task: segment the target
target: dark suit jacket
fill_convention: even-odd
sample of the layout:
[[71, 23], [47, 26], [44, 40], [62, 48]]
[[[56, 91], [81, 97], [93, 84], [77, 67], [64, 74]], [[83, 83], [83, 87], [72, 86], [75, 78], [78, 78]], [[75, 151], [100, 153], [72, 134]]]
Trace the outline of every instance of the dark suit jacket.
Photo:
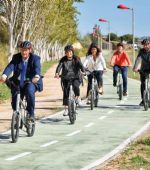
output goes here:
[[[43, 89], [43, 85], [41, 73], [41, 70], [40, 57], [34, 54], [30, 53], [30, 55], [28, 61], [26, 76], [26, 78], [28, 78], [31, 82], [32, 78], [36, 75], [39, 75], [41, 77], [39, 81], [35, 85], [38, 91], [42, 91]], [[19, 77], [22, 70], [22, 58], [21, 53], [16, 53], [18, 54], [15, 54], [10, 62], [5, 69], [3, 73], [4, 74], [8, 76], [13, 72], [13, 78], [14, 80], [18, 80], [18, 76]]]

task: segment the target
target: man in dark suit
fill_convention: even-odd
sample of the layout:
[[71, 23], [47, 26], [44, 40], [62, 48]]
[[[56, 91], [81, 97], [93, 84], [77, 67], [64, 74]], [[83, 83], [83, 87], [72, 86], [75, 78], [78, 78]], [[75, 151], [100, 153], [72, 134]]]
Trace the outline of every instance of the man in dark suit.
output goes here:
[[[25, 95], [27, 103], [27, 107], [28, 115], [29, 113], [31, 119], [34, 121], [34, 117], [35, 99], [35, 92], [38, 91], [42, 91], [43, 89], [43, 84], [42, 80], [41, 71], [40, 57], [32, 53], [31, 54], [32, 49], [32, 45], [29, 41], [25, 41], [20, 44], [20, 53], [15, 54], [10, 62], [6, 67], [1, 77], [1, 81], [4, 82], [6, 81], [7, 77], [9, 77], [11, 73], [13, 74], [11, 78], [12, 80], [20, 86], [21, 96], [22, 100]], [[12, 107], [14, 111], [16, 108], [16, 95], [17, 97], [16, 89], [12, 88], [11, 90], [12, 98]], [[25, 83], [27, 80], [31, 82], [29, 83]]]

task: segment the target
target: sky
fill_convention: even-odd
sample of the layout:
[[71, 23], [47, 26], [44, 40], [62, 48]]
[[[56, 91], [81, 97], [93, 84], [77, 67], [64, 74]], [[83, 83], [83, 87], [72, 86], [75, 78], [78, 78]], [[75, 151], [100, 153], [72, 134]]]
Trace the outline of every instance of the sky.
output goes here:
[[93, 30], [94, 25], [97, 24], [100, 26], [101, 31], [104, 35], [108, 34], [108, 25], [107, 23], [99, 22], [99, 18], [103, 18], [109, 21], [110, 23], [110, 32], [116, 33], [119, 36], [126, 34], [132, 34], [132, 14], [131, 10], [121, 10], [117, 8], [118, 5], [123, 4], [129, 7], [134, 9], [135, 19], [135, 36], [139, 37], [146, 36], [150, 36], [150, 0], [84, 0], [84, 2], [75, 4], [75, 5], [80, 13], [81, 14], [77, 16], [78, 20], [78, 29], [82, 36], [86, 35], [87, 33], [91, 33]]

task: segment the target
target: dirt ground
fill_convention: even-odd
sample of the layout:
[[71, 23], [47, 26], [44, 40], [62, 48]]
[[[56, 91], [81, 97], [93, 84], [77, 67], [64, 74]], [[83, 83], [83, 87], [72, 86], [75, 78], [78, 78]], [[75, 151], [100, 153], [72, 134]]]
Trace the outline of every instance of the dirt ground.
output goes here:
[[[43, 82], [44, 84], [44, 90], [40, 93], [36, 93], [36, 108], [35, 106], [36, 119], [40, 119], [41, 118], [55, 113], [58, 111], [63, 109], [62, 102], [62, 90], [60, 84], [60, 80], [55, 78], [54, 79], [55, 70], [57, 65], [53, 65], [46, 73], [44, 76]], [[10, 130], [10, 124], [12, 113], [11, 104], [10, 106], [10, 101], [6, 101], [5, 103], [0, 104], [0, 132], [3, 132], [8, 130], [9, 128]], [[86, 82], [85, 85], [82, 87], [81, 85], [81, 97], [84, 97], [86, 94]]]

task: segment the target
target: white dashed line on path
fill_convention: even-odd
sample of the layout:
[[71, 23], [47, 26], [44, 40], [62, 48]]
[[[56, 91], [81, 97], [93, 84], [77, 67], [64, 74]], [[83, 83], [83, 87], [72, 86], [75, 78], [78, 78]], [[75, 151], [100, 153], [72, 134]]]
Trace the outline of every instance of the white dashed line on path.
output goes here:
[[102, 120], [106, 118], [108, 116], [102, 116], [97, 119]]
[[120, 103], [120, 104], [124, 104], [126, 102], [122, 100]]
[[41, 147], [46, 147], [50, 145], [52, 145], [56, 143], [59, 143], [57, 142], [59, 141], [55, 140], [53, 141], [52, 141], [48, 143], [46, 143], [40, 146]]
[[16, 160], [17, 159], [28, 155], [32, 153], [33, 152], [25, 152], [20, 154], [19, 154], [15, 156], [5, 159], [5, 160], [10, 161]]
[[86, 127], [87, 128], [88, 128], [94, 125], [94, 123], [90, 123], [84, 126]]
[[114, 110], [110, 110], [107, 114], [109, 115], [110, 114], [114, 112]]
[[66, 136], [71, 137], [69, 136], [73, 136], [81, 132], [81, 130], [77, 130], [79, 131], [75, 131], [71, 133], [66, 135]]

